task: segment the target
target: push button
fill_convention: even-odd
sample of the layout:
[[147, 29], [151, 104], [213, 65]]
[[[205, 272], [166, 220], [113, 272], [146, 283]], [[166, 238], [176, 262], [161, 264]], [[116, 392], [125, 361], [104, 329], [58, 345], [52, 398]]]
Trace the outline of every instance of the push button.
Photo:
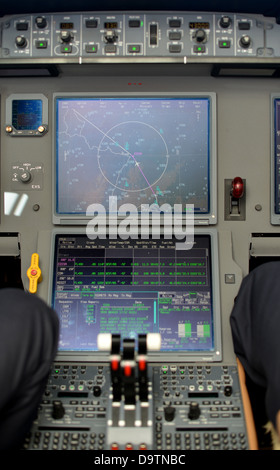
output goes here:
[[129, 27], [134, 28], [139, 28], [141, 24], [140, 20], [136, 20], [137, 19], [133, 20], [129, 20]]
[[128, 52], [131, 53], [140, 53], [140, 45], [129, 45], [128, 48]]
[[85, 24], [86, 26], [86, 28], [97, 28], [98, 24], [98, 21], [96, 20], [86, 20]]
[[172, 28], [180, 28], [181, 26], [181, 20], [177, 19], [171, 19], [173, 20], [169, 20], [169, 26]]
[[116, 53], [117, 49], [117, 47], [115, 45], [111, 44], [110, 45], [106, 45], [105, 48], [105, 52], [108, 53]]
[[45, 40], [39, 41], [41, 40], [37, 40], [35, 44], [36, 49], [46, 49], [48, 45], [47, 41]]
[[62, 45], [61, 48], [61, 52], [64, 53], [71, 53], [72, 51], [72, 46], [68, 45]]
[[193, 50], [194, 50], [195, 53], [205, 53], [206, 49], [204, 45], [195, 45]]
[[98, 49], [98, 46], [94, 44], [87, 44], [85, 48], [86, 53], [96, 53]]
[[180, 40], [181, 38], [181, 32], [170, 32], [169, 35], [169, 39], [172, 40]]
[[175, 44], [173, 44], [169, 46], [169, 52], [172, 53], [177, 53], [181, 52], [181, 45], [177, 44], [179, 45]]
[[28, 23], [24, 22], [20, 23], [17, 23], [16, 26], [16, 30], [19, 31], [27, 31], [28, 29]]
[[231, 45], [230, 40], [219, 40], [219, 48], [230, 48]]

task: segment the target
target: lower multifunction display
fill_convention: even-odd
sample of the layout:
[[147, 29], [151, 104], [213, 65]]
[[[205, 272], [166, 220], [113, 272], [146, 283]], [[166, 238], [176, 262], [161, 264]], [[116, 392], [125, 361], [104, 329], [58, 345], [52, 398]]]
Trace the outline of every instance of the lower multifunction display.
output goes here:
[[57, 236], [55, 249], [53, 293], [52, 303], [60, 318], [61, 328], [59, 350], [86, 351], [97, 351], [97, 334], [102, 333], [119, 333], [124, 338], [135, 338], [140, 334], [151, 332], [160, 332], [162, 340], [161, 351], [212, 351], [214, 346], [211, 268], [210, 236], [195, 236], [193, 248], [185, 251], [180, 242], [177, 246], [176, 240], [89, 240], [85, 235], [65, 236]]

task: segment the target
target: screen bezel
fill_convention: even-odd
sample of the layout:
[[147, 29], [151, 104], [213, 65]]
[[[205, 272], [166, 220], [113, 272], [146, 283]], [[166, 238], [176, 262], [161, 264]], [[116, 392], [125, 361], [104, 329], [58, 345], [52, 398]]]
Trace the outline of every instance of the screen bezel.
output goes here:
[[[205, 214], [194, 214], [194, 221], [195, 225], [212, 225], [217, 223], [217, 153], [216, 130], [216, 93], [172, 92], [142, 92], [132, 93], [116, 92], [97, 92], [95, 93], [55, 93], [53, 97], [53, 175], [52, 190], [53, 198], [52, 208], [54, 225], [86, 225], [91, 218], [90, 216], [75, 214], [64, 214], [58, 213], [56, 208], [57, 196], [57, 165], [56, 156], [57, 105], [57, 100], [62, 99], [99, 99], [103, 98], [114, 99], [114, 98], [127, 99], [161, 98], [166, 99], [170, 98], [195, 99], [208, 99], [209, 101], [209, 161], [209, 212]], [[150, 217], [146, 215], [145, 223], [150, 224]], [[108, 225], [108, 214], [104, 219], [104, 225]], [[124, 218], [118, 215], [118, 222]]]
[[277, 213], [275, 209], [276, 201], [276, 150], [277, 152], [276, 145], [276, 111], [275, 113], [276, 107], [276, 101], [280, 101], [280, 94], [279, 93], [275, 94], [271, 94], [271, 126], [271, 225], [280, 225], [280, 213]]
[[[221, 320], [220, 299], [220, 294], [218, 246], [218, 234], [214, 228], [205, 230], [201, 229], [195, 230], [194, 238], [197, 235], [208, 235], [210, 238], [211, 254], [210, 254], [212, 278], [212, 296], [213, 324], [212, 326], [214, 339], [213, 344], [213, 350], [209, 351], [191, 351], [182, 353], [178, 351], [170, 352], [162, 351], [149, 353], [150, 362], [154, 362], [158, 361], [163, 362], [200, 362], [204, 363], [211, 362], [222, 362]], [[51, 240], [49, 281], [48, 298], [49, 305], [52, 305], [52, 299], [53, 281], [55, 273], [54, 259], [55, 255], [55, 240], [57, 235], [65, 236], [86, 235], [85, 229], [80, 227], [74, 229], [69, 227], [61, 229], [57, 228], [52, 231]], [[108, 360], [109, 353], [105, 353], [100, 351], [81, 351], [77, 352], [69, 351], [58, 351], [57, 356], [57, 360], [64, 361], [82, 361], [86, 362], [99, 361], [103, 362]]]

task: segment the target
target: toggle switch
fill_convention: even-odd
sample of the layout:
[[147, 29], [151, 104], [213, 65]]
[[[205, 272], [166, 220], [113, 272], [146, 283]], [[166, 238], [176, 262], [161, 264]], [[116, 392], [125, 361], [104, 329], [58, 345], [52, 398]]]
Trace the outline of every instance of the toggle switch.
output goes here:
[[246, 216], [246, 199], [245, 194], [246, 180], [240, 177], [236, 177], [233, 179], [225, 179], [225, 193], [224, 191], [225, 199], [225, 220], [236, 221], [241, 221], [245, 220]]
[[232, 182], [232, 189], [231, 194], [232, 192], [232, 198], [236, 199], [240, 199], [244, 194], [244, 184], [242, 178], [236, 176]]
[[31, 257], [31, 264], [27, 271], [27, 275], [29, 279], [29, 292], [32, 293], [36, 293], [37, 291], [37, 287], [38, 283], [42, 280], [41, 270], [39, 267], [39, 256], [37, 253], [33, 253]]

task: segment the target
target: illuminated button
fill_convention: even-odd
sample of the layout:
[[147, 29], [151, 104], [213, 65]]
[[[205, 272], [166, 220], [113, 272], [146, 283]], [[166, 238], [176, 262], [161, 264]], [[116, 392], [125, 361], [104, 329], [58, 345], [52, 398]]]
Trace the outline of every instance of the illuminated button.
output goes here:
[[111, 446], [111, 450], [119, 450], [119, 447], [117, 443], [113, 443]]
[[219, 48], [230, 48], [231, 45], [230, 40], [219, 40]]
[[127, 443], [125, 449], [128, 450], [133, 450], [133, 448], [132, 444], [128, 443], [128, 445]]
[[204, 45], [195, 45], [193, 50], [194, 50], [195, 53], [205, 53], [206, 49]]
[[98, 49], [98, 46], [93, 44], [87, 44], [85, 48], [86, 53], [96, 53]]
[[46, 49], [48, 45], [48, 44], [46, 40], [42, 40], [42, 41], [37, 40], [35, 44], [35, 47], [38, 49]]
[[61, 52], [64, 53], [71, 53], [72, 51], [72, 46], [68, 45], [62, 45], [61, 48]]
[[140, 53], [140, 45], [129, 45], [128, 48], [128, 52], [131, 53]]

